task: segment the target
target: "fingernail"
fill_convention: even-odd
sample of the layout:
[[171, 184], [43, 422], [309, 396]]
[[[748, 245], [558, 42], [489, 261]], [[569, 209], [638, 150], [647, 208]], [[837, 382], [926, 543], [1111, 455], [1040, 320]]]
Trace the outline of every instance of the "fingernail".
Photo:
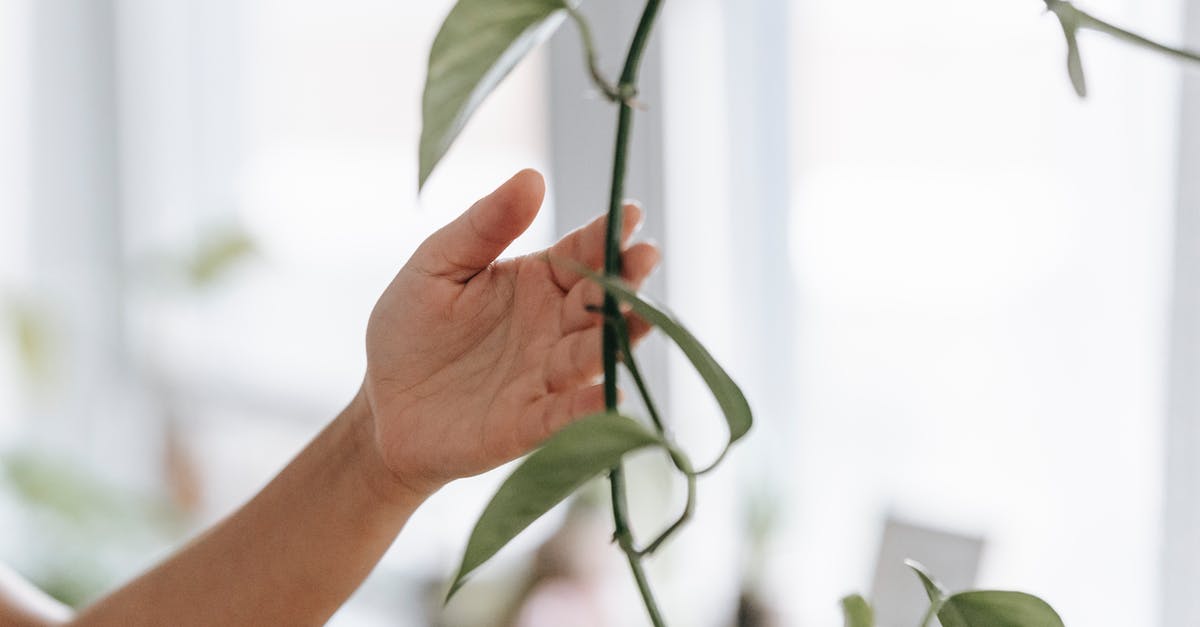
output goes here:
[[637, 234], [644, 225], [646, 214], [642, 207], [638, 202], [631, 200], [626, 200], [624, 205], [637, 207], [638, 211], [638, 217], [636, 222], [631, 230], [631, 236]]
[[654, 262], [646, 277], [648, 279], [656, 274], [662, 265], [663, 253], [656, 240], [652, 238], [648, 238], [645, 242], [654, 248], [655, 258]]

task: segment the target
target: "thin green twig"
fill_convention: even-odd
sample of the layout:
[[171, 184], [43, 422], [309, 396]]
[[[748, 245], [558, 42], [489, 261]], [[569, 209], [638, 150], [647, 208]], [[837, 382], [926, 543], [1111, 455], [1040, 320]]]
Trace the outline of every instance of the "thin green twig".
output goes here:
[[1097, 18], [1079, 9], [1075, 9], [1078, 15], [1080, 27], [1094, 30], [1104, 33], [1131, 44], [1149, 49], [1153, 51], [1186, 61], [1200, 63], [1200, 53], [1181, 48], [1169, 46], [1152, 40]]
[[1104, 33], [1128, 43], [1189, 62], [1200, 62], [1200, 53], [1182, 48], [1165, 45], [1096, 17], [1089, 13], [1078, 8], [1068, 0], [1044, 0], [1048, 10], [1056, 14], [1066, 29], [1085, 28]]
[[1088, 89], [1077, 34], [1080, 29], [1088, 29], [1104, 33], [1117, 39], [1183, 61], [1200, 63], [1200, 53], [1170, 46], [1157, 42], [1105, 21], [1077, 8], [1067, 0], [1044, 0], [1047, 10], [1055, 14], [1061, 25], [1067, 46], [1067, 66], [1069, 77], [1078, 96], [1085, 99]]
[[595, 45], [590, 26], [587, 20], [577, 8], [569, 3], [566, 3], [566, 10], [568, 14], [575, 23], [580, 33], [582, 44], [584, 48], [586, 65], [593, 84], [606, 98], [614, 102], [619, 102], [621, 98], [620, 91], [604, 75], [600, 67]]

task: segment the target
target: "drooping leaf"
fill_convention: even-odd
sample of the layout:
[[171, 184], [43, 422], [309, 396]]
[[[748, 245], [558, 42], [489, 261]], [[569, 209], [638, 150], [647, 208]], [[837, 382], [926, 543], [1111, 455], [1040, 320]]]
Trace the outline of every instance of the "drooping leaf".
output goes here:
[[422, 105], [423, 117], [419, 153], [419, 185], [423, 186], [429, 175], [484, 99], [534, 47], [549, 37], [565, 18], [565, 0], [459, 0], [446, 17], [431, 49]]
[[[581, 270], [592, 280], [597, 282], [616, 299], [629, 305], [633, 312], [649, 323], [663, 331], [684, 353], [714, 395], [722, 411], [729, 429], [729, 436], [725, 451], [748, 432], [753, 422], [751, 410], [745, 397], [737, 385], [694, 335], [661, 308], [649, 302], [622, 281], [587, 270]], [[698, 471], [704, 473], [713, 466]]]
[[927, 568], [921, 563], [911, 559], [906, 559], [905, 564], [916, 573], [922, 584], [930, 601], [935, 604], [943, 601], [949, 595], [939, 582], [929, 573]]
[[1069, 2], [1058, 0], [1047, 0], [1046, 4], [1049, 11], [1054, 13], [1058, 19], [1063, 32], [1067, 48], [1067, 67], [1070, 80], [1077, 95], [1081, 99], [1087, 97], [1087, 83], [1077, 37], [1078, 32], [1085, 22], [1083, 13], [1079, 11]]
[[844, 616], [844, 623], [845, 627], [874, 627], [874, 617], [873, 610], [864, 598], [856, 593], [845, 597], [841, 600], [841, 604]]
[[938, 618], [944, 627], [1065, 627], [1062, 619], [1049, 604], [1037, 597], [1026, 593], [1011, 591], [968, 591], [954, 594], [947, 598], [938, 612]]
[[1072, 85], [1078, 97], [1083, 98], [1087, 97], [1087, 85], [1086, 78], [1083, 68], [1080, 50], [1077, 39], [1077, 26], [1074, 21], [1060, 16], [1060, 22], [1063, 29], [1067, 47], [1067, 68]]
[[646, 447], [665, 444], [659, 437], [632, 419], [613, 413], [604, 413], [585, 418], [564, 428], [533, 453], [506, 479], [485, 509], [472, 532], [460, 568], [446, 597], [447, 601], [465, 582], [468, 575], [494, 555], [520, 532], [590, 479], [615, 466], [629, 452]]

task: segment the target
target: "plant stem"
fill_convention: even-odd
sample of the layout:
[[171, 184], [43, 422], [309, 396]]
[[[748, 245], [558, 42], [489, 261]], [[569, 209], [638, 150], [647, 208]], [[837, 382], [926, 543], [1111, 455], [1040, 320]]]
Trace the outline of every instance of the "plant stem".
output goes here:
[[642, 376], [633, 353], [627, 330], [624, 326], [624, 318], [619, 318], [615, 320], [608, 320], [609, 324], [619, 325], [616, 330], [620, 348], [621, 360], [634, 381], [648, 413], [651, 421], [660, 436], [667, 437], [665, 426], [647, 384]]
[[1048, 10], [1054, 12], [1062, 20], [1065, 30], [1070, 23], [1079, 28], [1085, 28], [1101, 32], [1128, 43], [1185, 61], [1200, 62], [1200, 53], [1184, 49], [1165, 45], [1100, 19], [1076, 7], [1067, 0], [1044, 0]]
[[652, 624], [656, 627], [665, 627], [665, 622], [658, 607], [641, 562], [642, 554], [634, 547], [632, 533], [628, 525], [627, 507], [623, 468], [619, 466], [613, 469], [610, 478], [614, 517], [616, 528], [614, 535], [619, 545], [624, 552]]
[[1134, 45], [1143, 47], [1153, 51], [1185, 61], [1200, 62], [1200, 54], [1195, 52], [1162, 44], [1097, 18], [1081, 10], [1076, 9], [1079, 19], [1079, 26], [1101, 32]]
[[[632, 109], [622, 101], [618, 121], [616, 147], [614, 157], [610, 201], [607, 217], [604, 275], [619, 276], [621, 272], [621, 225], [623, 221], [623, 199], [628, 143], [632, 119]], [[616, 330], [612, 324], [605, 324], [602, 339], [605, 397], [606, 407], [611, 410], [617, 407], [617, 364], [620, 345]], [[611, 319], [621, 316], [617, 300], [607, 292], [604, 301], [604, 316]]]
[[640, 69], [641, 58], [645, 50], [647, 41], [661, 7], [661, 0], [648, 0], [643, 11], [628, 52], [620, 79], [622, 85], [636, 86], [637, 76]]
[[932, 603], [921, 620], [919, 627], [930, 627], [932, 622], [940, 609], [942, 603]]
[[665, 541], [671, 537], [689, 521], [694, 512], [695, 506], [696, 482], [696, 474], [685, 474], [687, 485], [687, 489], [685, 506], [684, 510], [680, 516], [650, 544], [638, 553], [642, 556], [646, 556], [655, 552]]
[[600, 67], [590, 27], [586, 19], [575, 6], [567, 2], [566, 7], [567, 13], [577, 25], [584, 49], [587, 68], [592, 81], [605, 97], [615, 102], [620, 102], [620, 95], [616, 88], [604, 77]]
[[[633, 111], [630, 101], [636, 92], [636, 82], [642, 56], [662, 0], [647, 0], [627, 54], [617, 89], [620, 99], [607, 222], [604, 273], [609, 276], [621, 276], [621, 237], [623, 218], [622, 212], [628, 148]], [[665, 627], [665, 622], [658, 607], [641, 563], [641, 556], [634, 546], [628, 519], [623, 468], [619, 465], [610, 470], [610, 480], [615, 531], [614, 536], [625, 553], [652, 624], [656, 627]], [[604, 325], [602, 347], [606, 408], [615, 411], [617, 404], [617, 365], [620, 343], [614, 325]], [[604, 315], [616, 318], [621, 316], [617, 300], [607, 293], [604, 302]]]

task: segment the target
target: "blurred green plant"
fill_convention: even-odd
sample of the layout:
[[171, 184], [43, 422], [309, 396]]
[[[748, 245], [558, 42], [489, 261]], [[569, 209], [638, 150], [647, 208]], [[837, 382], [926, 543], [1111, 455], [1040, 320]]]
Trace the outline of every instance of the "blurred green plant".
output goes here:
[[[35, 554], [23, 570], [32, 582], [65, 604], [76, 606], [94, 597], [126, 574], [121, 570], [186, 532], [187, 523], [186, 503], [165, 496], [147, 495], [101, 479], [76, 463], [31, 447], [0, 453], [0, 505], [13, 504], [16, 517], [38, 533], [21, 547]], [[135, 269], [159, 272], [191, 294], [217, 286], [256, 252], [255, 243], [245, 230], [232, 225], [215, 225], [204, 228], [196, 246], [184, 255], [165, 253], [147, 259]], [[65, 340], [55, 332], [53, 310], [36, 299], [23, 295], [6, 295], [0, 313], [15, 346], [19, 369], [37, 392], [52, 387], [56, 355]], [[152, 284], [153, 275], [132, 273], [131, 282], [141, 286]], [[188, 472], [168, 466], [165, 471], [168, 492], [174, 490], [172, 475]], [[168, 453], [174, 441], [167, 440]], [[21, 561], [19, 555], [5, 557]], [[182, 454], [175, 450], [173, 461]]]
[[845, 620], [845, 627], [874, 627], [874, 613], [872, 608], [862, 596], [855, 594], [843, 598], [841, 603]]
[[30, 298], [13, 295], [7, 295], [3, 302], [3, 318], [13, 339], [18, 366], [34, 388], [41, 388], [48, 384], [52, 377], [53, 367], [52, 333], [50, 328], [49, 315], [45, 308]]
[[202, 237], [199, 244], [191, 257], [184, 260], [180, 264], [191, 285], [198, 288], [203, 288], [218, 282], [257, 252], [257, 245], [249, 233], [239, 227], [227, 226], [212, 227]]
[[98, 478], [72, 462], [30, 448], [5, 452], [0, 458], [0, 476], [7, 496], [16, 507], [17, 518], [38, 534], [25, 548], [35, 547], [35, 562], [24, 570], [33, 583], [62, 602], [75, 607], [94, 598], [123, 575], [111, 563], [114, 554], [124, 554], [126, 563], [130, 556], [145, 555], [148, 547], [155, 547], [173, 540], [183, 532], [186, 521], [168, 499], [138, 493]]
[[[599, 93], [617, 105], [616, 137], [608, 202], [608, 226], [603, 274], [579, 270], [605, 289], [602, 349], [607, 412], [562, 430], [526, 459], [501, 486], [472, 531], [460, 569], [452, 581], [447, 599], [460, 589], [467, 577], [528, 525], [590, 479], [608, 469], [616, 542], [626, 555], [651, 622], [657, 627], [665, 624], [640, 563], [688, 520], [694, 507], [697, 477], [717, 467], [732, 444], [745, 435], [752, 425], [751, 411], [741, 391], [694, 336], [662, 309], [639, 296], [620, 281], [620, 237], [628, 145], [638, 89], [638, 77], [642, 56], [662, 4], [661, 0], [646, 0], [616, 83], [610, 83], [600, 69], [589, 25], [572, 0], [459, 0], [446, 17], [432, 45], [422, 103], [423, 123], [419, 148], [418, 182], [421, 188], [481, 103], [526, 55], [570, 17], [580, 30], [586, 69]], [[671, 440], [630, 349], [622, 304], [665, 333], [688, 358], [713, 393], [724, 414], [729, 432], [727, 444], [715, 462], [698, 471]], [[680, 518], [645, 548], [638, 549], [629, 527], [622, 459], [629, 452], [647, 448], [663, 450], [688, 482], [687, 502]], [[925, 625], [936, 615], [946, 627], [1059, 627], [1063, 623], [1041, 599], [1022, 593], [982, 591], [947, 594], [918, 566], [913, 564], [931, 596], [931, 606]], [[1069, 76], [1079, 96], [1087, 93], [1076, 34], [1081, 29], [1098, 30], [1143, 47], [1188, 60], [1200, 60], [1194, 53], [1159, 44], [1098, 19], [1061, 0], [1043, 0], [1059, 19], [1067, 39]], [[649, 426], [617, 413], [617, 364], [622, 362], [635, 383], [649, 415]], [[869, 604], [857, 595], [843, 601], [848, 626], [868, 627], [874, 623]]]

